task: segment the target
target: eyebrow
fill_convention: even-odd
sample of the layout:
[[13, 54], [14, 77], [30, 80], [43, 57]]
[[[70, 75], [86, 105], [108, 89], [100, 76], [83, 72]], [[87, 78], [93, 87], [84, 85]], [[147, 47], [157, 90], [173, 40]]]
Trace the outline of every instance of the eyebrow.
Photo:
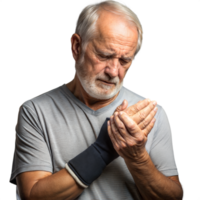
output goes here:
[[[95, 51], [99, 54], [101, 54], [108, 57], [112, 57], [116, 56], [116, 53], [111, 53], [100, 50], [97, 50]], [[127, 57], [123, 56], [120, 58], [127, 61], [132, 61], [134, 58], [134, 56]]]

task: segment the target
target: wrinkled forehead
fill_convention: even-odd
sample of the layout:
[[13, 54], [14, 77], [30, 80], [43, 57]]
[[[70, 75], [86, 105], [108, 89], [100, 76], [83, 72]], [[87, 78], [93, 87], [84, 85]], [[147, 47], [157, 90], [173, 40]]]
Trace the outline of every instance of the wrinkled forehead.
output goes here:
[[113, 14], [109, 12], [102, 12], [96, 24], [96, 30], [94, 38], [92, 39], [92, 43], [95, 47], [109, 50], [126, 54], [128, 54], [132, 55], [136, 51], [138, 39], [138, 32], [136, 27], [134, 24], [130, 24], [126, 19], [118, 15]]
[[97, 39], [102, 41], [113, 40], [121, 40], [125, 42], [133, 42], [135, 43], [138, 39], [138, 33], [137, 28], [134, 24], [130, 22], [124, 17], [123, 16], [114, 14], [110, 12], [104, 11], [103, 10], [100, 14], [99, 18], [96, 23], [96, 29], [95, 38], [99, 38]]

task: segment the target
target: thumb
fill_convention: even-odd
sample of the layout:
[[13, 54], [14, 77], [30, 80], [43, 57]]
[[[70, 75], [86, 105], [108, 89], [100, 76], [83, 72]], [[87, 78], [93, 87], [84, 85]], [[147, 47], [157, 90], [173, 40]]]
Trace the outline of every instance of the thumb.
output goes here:
[[124, 100], [121, 105], [120, 105], [116, 108], [115, 112], [119, 112], [125, 110], [127, 108], [128, 104], [127, 100]]

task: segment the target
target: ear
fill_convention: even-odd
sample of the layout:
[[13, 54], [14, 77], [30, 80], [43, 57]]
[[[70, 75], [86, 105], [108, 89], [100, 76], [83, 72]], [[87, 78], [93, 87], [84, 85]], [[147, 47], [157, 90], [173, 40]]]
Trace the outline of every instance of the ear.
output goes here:
[[73, 34], [71, 38], [71, 48], [73, 56], [75, 60], [76, 61], [77, 61], [81, 54], [81, 39], [79, 35], [77, 34]]

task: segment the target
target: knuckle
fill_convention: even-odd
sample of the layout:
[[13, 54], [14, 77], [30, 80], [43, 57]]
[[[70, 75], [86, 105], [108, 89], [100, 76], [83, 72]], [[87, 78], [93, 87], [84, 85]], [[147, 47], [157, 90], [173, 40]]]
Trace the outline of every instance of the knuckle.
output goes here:
[[130, 140], [128, 141], [127, 142], [128, 146], [133, 147], [135, 144], [135, 142], [131, 140]]
[[127, 110], [127, 114], [130, 116], [135, 114], [135, 109], [133, 108], [131, 108]]
[[143, 127], [144, 128], [148, 125], [148, 121], [145, 119], [143, 122], [142, 128]]
[[137, 143], [139, 143], [139, 144], [144, 142], [144, 138], [145, 139], [143, 135], [139, 135], [137, 138]]
[[132, 108], [130, 111], [131, 115], [134, 115], [137, 111], [136, 112], [135, 108]]
[[137, 112], [140, 110], [140, 105], [138, 104], [136, 104], [135, 109]]
[[140, 112], [139, 115], [139, 116], [143, 121], [145, 118], [145, 113], [144, 112]]
[[121, 111], [117, 108], [116, 108], [113, 114], [114, 116], [115, 113]]
[[116, 135], [118, 134], [118, 130], [116, 129], [112, 132]]
[[125, 149], [126, 148], [126, 144], [124, 143], [121, 144], [121, 149]]
[[124, 129], [124, 123], [122, 121], [118, 120], [117, 121], [117, 127], [120, 129]]
[[136, 130], [136, 126], [134, 124], [130, 124], [128, 128], [129, 128], [130, 131], [134, 132]]
[[151, 123], [149, 126], [149, 133], [151, 131], [154, 125], [154, 124]]
[[123, 131], [124, 129], [123, 123], [122, 125], [121, 122], [118, 126], [118, 129]]

